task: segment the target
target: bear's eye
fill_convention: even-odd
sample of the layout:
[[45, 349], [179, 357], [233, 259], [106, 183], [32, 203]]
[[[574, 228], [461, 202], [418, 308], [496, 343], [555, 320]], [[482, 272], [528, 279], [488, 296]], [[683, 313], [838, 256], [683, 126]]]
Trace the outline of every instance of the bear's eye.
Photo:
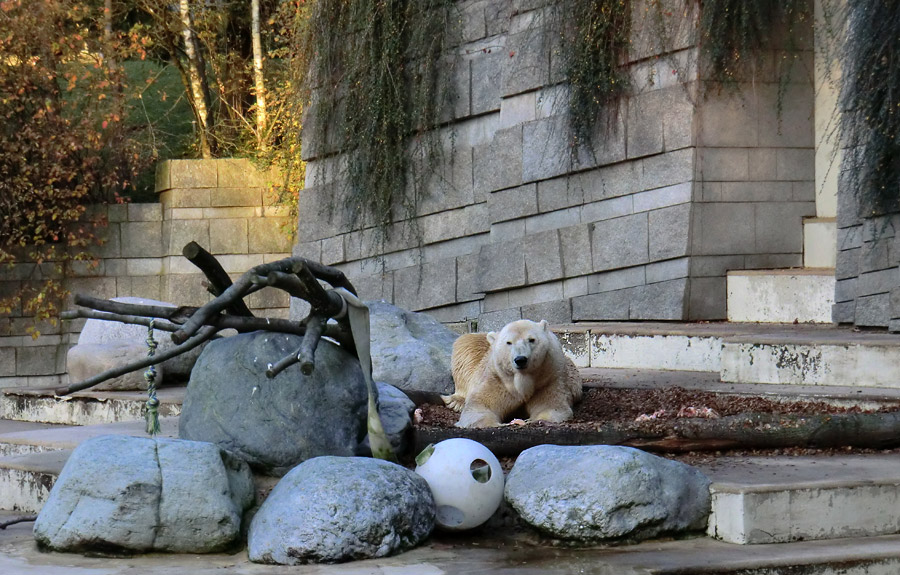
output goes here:
[[512, 345], [512, 342], [511, 341], [507, 341], [506, 344], [508, 345]]
[[535, 338], [530, 338], [528, 339], [529, 343], [535, 343]]

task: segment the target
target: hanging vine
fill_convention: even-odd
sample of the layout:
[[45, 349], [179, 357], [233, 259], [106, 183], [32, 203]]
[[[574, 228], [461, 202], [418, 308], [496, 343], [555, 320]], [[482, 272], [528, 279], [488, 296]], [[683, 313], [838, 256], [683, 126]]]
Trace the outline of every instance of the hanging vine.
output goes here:
[[438, 67], [446, 62], [441, 57], [447, 48], [452, 0], [319, 0], [313, 8], [302, 38], [312, 62], [299, 60], [294, 64], [312, 72], [307, 85], [312, 100], [311, 139], [317, 147], [316, 157], [344, 153], [349, 160], [345, 172], [338, 176], [346, 180], [346, 207], [355, 228], [364, 222], [387, 231], [398, 206], [406, 217], [414, 215], [415, 199], [404, 194], [410, 177], [420, 180], [423, 167], [410, 161], [412, 157], [430, 157], [437, 154], [437, 138], [434, 132], [442, 110], [452, 95], [449, 86], [439, 85]]
[[807, 23], [812, 19], [812, 8], [810, 0], [757, 0], [750, 2], [743, 0], [699, 0], [701, 9], [698, 27], [698, 41], [701, 53], [701, 72], [711, 83], [730, 89], [735, 89], [748, 70], [758, 70], [763, 67], [762, 56], [778, 34], [784, 34], [786, 58], [778, 72], [780, 86], [777, 103], [780, 117], [782, 97], [792, 69], [803, 31], [810, 29]]
[[595, 126], [602, 122], [604, 112], [630, 89], [630, 76], [622, 64], [631, 40], [631, 2], [627, 0], [562, 0], [558, 6], [565, 18], [562, 33], [563, 56], [570, 88], [569, 125], [575, 145], [590, 144]]
[[842, 171], [848, 175], [848, 190], [858, 190], [862, 208], [859, 215], [868, 216], [900, 212], [900, 55], [900, 0], [883, 0], [875, 2], [848, 2], [846, 16], [848, 31], [842, 56], [843, 76], [841, 95], [842, 120], [840, 129], [842, 144], [847, 150], [844, 156]]

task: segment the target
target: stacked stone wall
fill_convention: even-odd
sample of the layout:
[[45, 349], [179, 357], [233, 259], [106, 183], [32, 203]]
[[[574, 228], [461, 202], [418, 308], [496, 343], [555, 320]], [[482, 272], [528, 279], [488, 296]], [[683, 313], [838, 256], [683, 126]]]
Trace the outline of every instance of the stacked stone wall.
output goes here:
[[725, 318], [725, 271], [732, 269], [802, 265], [802, 217], [814, 215], [812, 49], [804, 46], [789, 56], [798, 62], [786, 91], [779, 97], [776, 60], [786, 52], [772, 50], [768, 66], [735, 91], [701, 91], [694, 28], [696, 15], [675, 0], [663, 8], [678, 16], [666, 21], [667, 46], [659, 46], [661, 34], [648, 23], [648, 5], [634, 2], [635, 29], [627, 64], [634, 88], [596, 129], [593, 148], [573, 154], [566, 122], [568, 89], [563, 81], [561, 49], [548, 23], [547, 2], [485, 0], [459, 2], [460, 44], [449, 58], [455, 65], [450, 76], [457, 96], [445, 133], [445, 157], [418, 198], [416, 219], [397, 222], [384, 242], [373, 229], [355, 230], [342, 211], [341, 157], [306, 137], [307, 187], [301, 197], [297, 253], [344, 269], [366, 298], [381, 298], [411, 309], [425, 310], [445, 322], [477, 322], [479, 329], [490, 329], [521, 317], [561, 322], [588, 320], [672, 320]]
[[[179, 160], [163, 162], [156, 173], [160, 203], [95, 206], [93, 210], [108, 220], [108, 224], [98, 231], [104, 243], [93, 250], [95, 262], [73, 262], [62, 282], [68, 291], [103, 298], [131, 296], [167, 301], [181, 305], [200, 306], [211, 298], [203, 284], [205, 278], [181, 254], [182, 246], [191, 241], [196, 241], [216, 256], [230, 275], [236, 277], [254, 265], [289, 256], [291, 240], [284, 228], [293, 224], [284, 207], [273, 205], [266, 194], [268, 174], [258, 172], [247, 160], [218, 160]], [[20, 309], [15, 309], [10, 315], [0, 317], [0, 387], [45, 387], [65, 381], [67, 350], [76, 343], [85, 320], [65, 321], [54, 325], [46, 321], [36, 326], [42, 335], [34, 340], [27, 331], [35, 321]], [[53, 265], [21, 262], [0, 271], [0, 294], [15, 293], [25, 282], [38, 281], [53, 273]], [[251, 295], [247, 303], [256, 315], [278, 317], [288, 316], [289, 297], [281, 291], [266, 289]]]

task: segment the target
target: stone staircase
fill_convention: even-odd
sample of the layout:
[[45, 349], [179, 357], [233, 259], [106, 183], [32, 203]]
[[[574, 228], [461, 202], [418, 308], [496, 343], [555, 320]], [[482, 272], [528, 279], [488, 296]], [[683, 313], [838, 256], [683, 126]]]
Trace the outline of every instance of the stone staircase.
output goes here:
[[[893, 366], [900, 365], [900, 336], [813, 325], [685, 324], [653, 323], [593, 323], [556, 326], [566, 350], [587, 375], [616, 387], [631, 388], [671, 385], [737, 394], [812, 397], [840, 405], [870, 407], [900, 404], [900, 379], [892, 381]], [[900, 501], [900, 459], [894, 454], [807, 457], [722, 457], [700, 467], [712, 480], [713, 506], [707, 533], [717, 559], [704, 573], [780, 573], [778, 566], [805, 565], [805, 573], [835, 573], [832, 567], [850, 560], [855, 567], [846, 573], [892, 573], [900, 547], [900, 516], [895, 513]], [[38, 512], [72, 448], [87, 438], [108, 433], [143, 435], [143, 394], [122, 392], [84, 392], [67, 399], [33, 390], [6, 390], [0, 397], [0, 507], [19, 512]], [[184, 388], [161, 388], [163, 436], [175, 436]], [[686, 550], [700, 543], [670, 542], [666, 556], [690, 557]], [[811, 553], [813, 540], [832, 544], [828, 553]]]
[[832, 306], [835, 302], [836, 219], [832, 217], [817, 217], [803, 219], [803, 268], [760, 270], [735, 270], [727, 273], [727, 317], [730, 322], [797, 323], [809, 323], [830, 324], [832, 320]]

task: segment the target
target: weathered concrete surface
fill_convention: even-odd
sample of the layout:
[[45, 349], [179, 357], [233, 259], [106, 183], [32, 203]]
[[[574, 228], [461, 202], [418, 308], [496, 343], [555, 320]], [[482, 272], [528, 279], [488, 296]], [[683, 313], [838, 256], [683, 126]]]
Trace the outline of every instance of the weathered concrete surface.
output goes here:
[[743, 458], [722, 458], [702, 468], [712, 480], [712, 510], [707, 534], [731, 543], [749, 544], [886, 535], [900, 532], [900, 516], [896, 511], [900, 502], [900, 458], [889, 456], [874, 456]]
[[882, 344], [874, 342], [870, 344], [856, 343], [851, 340], [831, 343], [810, 341], [797, 338], [763, 340], [742, 338], [727, 342], [723, 345], [721, 379], [728, 382], [821, 385], [847, 385], [892, 388], [900, 388], [896, 368], [900, 363], [900, 342], [891, 336], [884, 336], [893, 339]]
[[397, 556], [333, 565], [309, 565], [302, 568], [251, 564], [245, 551], [232, 555], [149, 555], [118, 559], [38, 552], [33, 540], [30, 523], [22, 523], [0, 532], [0, 573], [12, 575], [181, 575], [185, 573], [200, 575], [285, 575], [299, 573], [310, 575], [457, 575], [476, 573], [504, 575], [511, 573], [526, 575], [567, 575], [573, 573], [590, 573], [598, 575], [672, 575], [690, 573], [777, 575], [789, 567], [802, 568], [804, 575], [895, 575], [900, 569], [900, 536], [745, 546], [725, 543], [706, 538], [679, 541], [647, 542], [636, 545], [606, 548], [576, 549], [540, 547], [479, 533], [476, 540], [436, 534], [429, 544]]
[[591, 334], [591, 367], [628, 368], [644, 368], [670, 370], [705, 371], [718, 371], [720, 367], [720, 353], [723, 339], [716, 337], [698, 337], [678, 335], [660, 335], [644, 336]]
[[794, 321], [831, 324], [835, 290], [835, 276], [833, 270], [815, 269], [787, 269], [783, 270], [753, 270], [729, 272], [727, 276], [727, 315], [730, 322], [790, 323]]
[[[145, 393], [139, 392], [117, 391], [98, 392], [90, 391], [81, 392], [63, 397], [56, 396], [51, 389], [39, 389], [13, 388], [0, 392], [0, 418], [13, 420], [73, 425], [92, 425], [123, 421], [135, 421], [144, 420], [143, 411], [147, 397]], [[181, 411], [181, 405], [184, 395], [184, 387], [163, 387], [156, 392], [160, 401], [159, 416], [178, 416]]]

